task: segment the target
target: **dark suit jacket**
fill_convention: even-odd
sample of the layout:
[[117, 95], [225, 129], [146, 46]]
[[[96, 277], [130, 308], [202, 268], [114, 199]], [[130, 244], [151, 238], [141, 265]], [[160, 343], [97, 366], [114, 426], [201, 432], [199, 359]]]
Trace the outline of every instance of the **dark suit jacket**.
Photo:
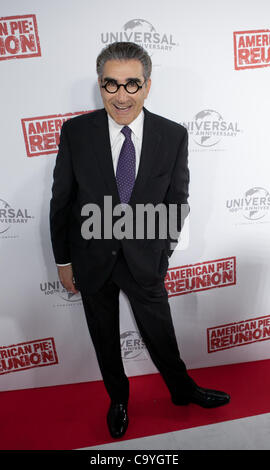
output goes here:
[[[107, 113], [102, 109], [70, 119], [63, 124], [54, 173], [54, 178], [50, 208], [50, 222], [52, 245], [56, 263], [61, 264], [72, 262], [76, 285], [79, 290], [87, 288], [89, 293], [97, 291], [109, 275], [117, 258], [116, 254], [121, 246], [130, 269], [137, 282], [143, 285], [152, 285], [165, 276], [168, 266], [168, 257], [172, 254], [171, 239], [159, 239], [157, 235], [152, 239], [128, 239], [118, 240], [114, 236], [110, 239], [95, 239], [85, 240], [81, 234], [81, 227], [85, 217], [81, 215], [82, 207], [88, 203], [95, 203], [101, 208], [102, 229], [103, 225], [104, 195], [112, 197], [112, 209], [120, 202], [113, 166], [110, 144]], [[188, 133], [183, 126], [143, 109], [145, 114], [142, 146], [139, 169], [129, 204], [134, 210], [134, 228], [136, 220], [135, 204], [177, 203], [178, 207], [177, 224], [179, 234], [181, 229], [181, 217], [180, 204], [187, 204], [189, 178], [188, 161]], [[121, 217], [114, 216], [112, 224]]]

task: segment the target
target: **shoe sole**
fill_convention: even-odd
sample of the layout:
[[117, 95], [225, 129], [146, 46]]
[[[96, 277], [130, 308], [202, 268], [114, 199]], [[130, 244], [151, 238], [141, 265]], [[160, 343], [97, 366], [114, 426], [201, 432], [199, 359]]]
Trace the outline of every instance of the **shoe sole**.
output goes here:
[[207, 404], [203, 404], [198, 402], [186, 400], [177, 401], [172, 399], [172, 403], [177, 406], [185, 406], [192, 403], [204, 408], [214, 408], [226, 405], [227, 404], [231, 401], [229, 400], [227, 400], [223, 402], [219, 403], [211, 404], [212, 403]]

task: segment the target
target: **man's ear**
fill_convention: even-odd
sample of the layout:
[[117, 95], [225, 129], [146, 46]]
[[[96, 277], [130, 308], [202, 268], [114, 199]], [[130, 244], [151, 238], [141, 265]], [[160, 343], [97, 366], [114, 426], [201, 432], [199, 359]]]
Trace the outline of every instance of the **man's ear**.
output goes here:
[[152, 84], [151, 79], [150, 77], [147, 81], [146, 90], [146, 97], [147, 97], [151, 87], [151, 82]]

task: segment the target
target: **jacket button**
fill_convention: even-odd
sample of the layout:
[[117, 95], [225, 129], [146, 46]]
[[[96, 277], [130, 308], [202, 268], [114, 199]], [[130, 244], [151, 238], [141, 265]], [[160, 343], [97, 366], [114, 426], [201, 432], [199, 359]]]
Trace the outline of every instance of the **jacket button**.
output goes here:
[[116, 251], [112, 251], [112, 255], [116, 255], [118, 253]]

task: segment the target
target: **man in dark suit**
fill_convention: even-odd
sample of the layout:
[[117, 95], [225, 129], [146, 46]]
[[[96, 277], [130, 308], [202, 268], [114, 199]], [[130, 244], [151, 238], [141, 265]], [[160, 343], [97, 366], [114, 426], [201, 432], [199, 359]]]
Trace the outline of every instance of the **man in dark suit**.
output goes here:
[[[215, 407], [229, 402], [230, 396], [222, 392], [201, 388], [190, 377], [179, 354], [164, 279], [168, 266], [168, 259], [172, 254], [178, 239], [169, 234], [164, 239], [158, 234], [156, 213], [149, 219], [154, 227], [154, 236], [148, 237], [147, 227], [143, 227], [143, 236], [136, 236], [136, 208], [140, 205], [156, 207], [161, 203], [166, 209], [175, 204], [177, 233], [181, 231], [185, 215], [181, 208], [182, 204], [187, 206], [189, 177], [188, 162], [188, 137], [186, 129], [177, 123], [151, 113], [143, 107], [151, 86], [151, 59], [145, 50], [134, 43], [122, 42], [112, 44], [103, 49], [97, 59], [98, 81], [105, 109], [100, 110], [74, 118], [64, 123], [54, 173], [50, 217], [52, 245], [60, 279], [64, 287], [72, 293], [80, 291], [89, 329], [106, 389], [111, 399], [107, 420], [111, 435], [115, 438], [123, 436], [128, 426], [127, 408], [129, 395], [129, 382], [124, 370], [121, 356], [119, 324], [119, 293], [121, 289], [128, 297], [137, 325], [151, 357], [166, 383], [175, 406], [195, 403], [204, 407]], [[132, 236], [119, 236], [119, 231], [113, 229], [125, 214], [129, 225], [133, 227]], [[93, 236], [94, 219], [88, 217], [94, 206], [101, 212], [97, 218], [101, 228], [97, 235]], [[111, 204], [112, 216], [109, 221], [106, 205]], [[168, 211], [163, 218], [168, 226]]]

